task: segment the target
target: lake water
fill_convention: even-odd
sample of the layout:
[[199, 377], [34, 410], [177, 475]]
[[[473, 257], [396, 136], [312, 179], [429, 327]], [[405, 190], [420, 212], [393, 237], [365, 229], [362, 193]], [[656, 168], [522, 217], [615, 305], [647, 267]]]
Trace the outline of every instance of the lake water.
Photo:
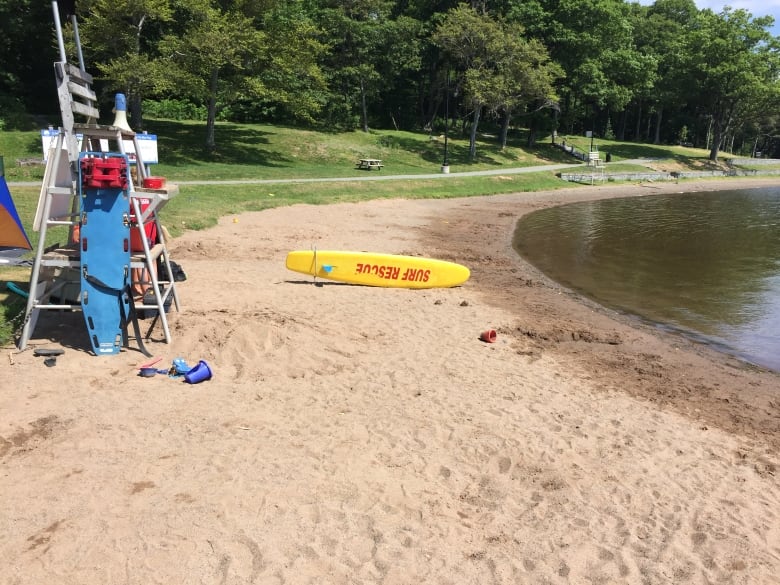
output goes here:
[[522, 256], [554, 280], [605, 305], [691, 337], [758, 365], [780, 371], [780, 187], [744, 190], [626, 198], [571, 204], [535, 212], [520, 219], [514, 237], [514, 247]]

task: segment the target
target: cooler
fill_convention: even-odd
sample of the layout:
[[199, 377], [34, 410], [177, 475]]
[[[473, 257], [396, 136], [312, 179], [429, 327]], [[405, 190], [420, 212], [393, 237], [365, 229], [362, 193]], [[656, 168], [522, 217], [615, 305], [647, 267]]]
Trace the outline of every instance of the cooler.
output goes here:
[[[131, 209], [130, 217], [131, 223], [133, 227], [130, 231], [130, 243], [132, 252], [142, 252], [144, 248], [138, 231], [136, 227], [135, 215]], [[151, 248], [157, 243], [157, 227], [152, 214], [147, 220], [144, 226], [148, 246]], [[146, 210], [151, 203], [151, 198], [138, 198], [139, 206], [142, 213]]]

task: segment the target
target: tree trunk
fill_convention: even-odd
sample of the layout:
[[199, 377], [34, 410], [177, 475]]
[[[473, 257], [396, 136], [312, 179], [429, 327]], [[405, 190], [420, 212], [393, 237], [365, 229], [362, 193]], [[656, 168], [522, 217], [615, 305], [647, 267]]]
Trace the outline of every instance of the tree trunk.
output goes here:
[[565, 129], [565, 134], [569, 135], [573, 133], [574, 121], [574, 117], [571, 113], [577, 105], [576, 99], [572, 98], [571, 94], [567, 93], [565, 103], [564, 117], [563, 125]]
[[653, 144], [660, 144], [660, 133], [661, 125], [663, 117], [663, 108], [658, 106], [657, 110], [656, 123], [654, 139]]
[[216, 107], [217, 91], [217, 87], [219, 76], [219, 69], [213, 68], [211, 74], [208, 105], [207, 108], [206, 146], [206, 152], [211, 153], [216, 150], [215, 135]]
[[364, 81], [361, 75], [360, 81], [361, 103], [361, 112], [363, 131], [368, 134], [369, 130], [367, 116], [366, 96], [365, 91]]
[[709, 160], [713, 162], [717, 162], [721, 143], [723, 136], [722, 122], [719, 114], [712, 117], [713, 124], [712, 135], [712, 145], [710, 149]]
[[534, 114], [529, 117], [528, 124], [528, 130], [526, 138], [526, 146], [529, 148], [535, 146], [540, 129], [546, 129], [545, 118], [542, 117], [541, 112], [538, 113], [541, 115]]
[[428, 72], [428, 78], [427, 83], [418, 85], [418, 108], [420, 121], [425, 129], [431, 127], [440, 101], [439, 92], [437, 85], [437, 70], [434, 64], [430, 64]]
[[435, 122], [441, 103], [441, 99], [436, 99], [434, 103], [429, 107], [433, 109], [432, 110], [430, 116], [424, 126], [424, 129], [428, 131], [429, 135], [439, 130], [435, 127]]
[[645, 133], [645, 141], [649, 142], [650, 141], [650, 137], [652, 122], [652, 114], [651, 112], [648, 116], [647, 121], [647, 125]]
[[136, 132], [140, 132], [143, 130], [142, 107], [142, 100], [138, 92], [133, 92], [130, 97], [130, 118], [133, 122], [132, 127]]
[[[142, 97], [138, 89], [139, 84], [136, 84], [136, 90], [128, 93], [130, 102], [129, 112], [135, 131], [141, 132], [143, 127], [142, 112]], [[141, 55], [141, 36], [146, 17], [144, 14], [140, 18], [135, 28], [134, 51], [136, 56]]]
[[634, 140], [638, 142], [641, 140], [641, 131], [642, 109], [642, 103], [641, 99], [638, 103], [638, 107], [634, 137]]
[[469, 150], [469, 158], [470, 162], [474, 162], [476, 158], [476, 141], [477, 131], [479, 123], [481, 110], [481, 104], [477, 104], [475, 107], [470, 135]]
[[502, 150], [506, 148], [507, 141], [508, 131], [510, 125], [511, 117], [511, 113], [510, 109], [506, 108], [504, 112], [500, 134], [500, 145]]
[[625, 141], [625, 136], [628, 117], [628, 108], [624, 108], [621, 114], [620, 123], [617, 134], [617, 140], [621, 141]]

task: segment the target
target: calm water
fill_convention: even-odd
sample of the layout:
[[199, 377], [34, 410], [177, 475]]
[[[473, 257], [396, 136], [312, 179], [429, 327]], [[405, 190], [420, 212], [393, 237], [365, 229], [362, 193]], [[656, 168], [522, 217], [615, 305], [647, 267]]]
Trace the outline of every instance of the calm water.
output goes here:
[[749, 190], [619, 199], [573, 204], [534, 212], [520, 220], [514, 238], [515, 250], [554, 280], [601, 303], [638, 316], [666, 328], [679, 331], [752, 362], [780, 371], [780, 187]]

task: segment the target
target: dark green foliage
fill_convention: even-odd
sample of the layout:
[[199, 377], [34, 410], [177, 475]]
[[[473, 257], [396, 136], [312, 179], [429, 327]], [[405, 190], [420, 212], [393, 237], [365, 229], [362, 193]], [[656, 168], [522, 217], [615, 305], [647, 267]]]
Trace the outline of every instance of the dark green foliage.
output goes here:
[[187, 100], [167, 99], [159, 100], [144, 100], [143, 105], [143, 109], [144, 115], [153, 118], [158, 118], [176, 120], [186, 120], [205, 121], [207, 113], [205, 107], [196, 105]]
[[[758, 136], [777, 134], [776, 115], [780, 101], [778, 40], [770, 35], [771, 18], [731, 9], [719, 13], [698, 9], [692, 0], [658, 0], [651, 6], [620, 0], [507, 0], [461, 4], [453, 1], [407, 0], [82, 0], [76, 3], [87, 68], [94, 74], [103, 112], [110, 109], [115, 91], [128, 94], [131, 127], [146, 130], [143, 116], [198, 120], [205, 125], [204, 146], [208, 151], [225, 147], [214, 126], [217, 121], [282, 123], [329, 129], [387, 129], [443, 131], [444, 109], [448, 108], [453, 133], [473, 123], [472, 132], [495, 134], [500, 145], [516, 126], [528, 129], [529, 144], [553, 132], [602, 136], [611, 131], [617, 139], [676, 144], [685, 126], [689, 142], [712, 149], [714, 157], [721, 148], [752, 152]], [[59, 59], [50, 1], [0, 0], [0, 129], [22, 129], [59, 121], [52, 62]], [[483, 56], [455, 55], [455, 48], [466, 49], [464, 42], [446, 49], [434, 42], [437, 29], [467, 8], [494, 37], [482, 47]], [[70, 60], [76, 60], [71, 41], [66, 46]], [[452, 74], [449, 94], [445, 79]]]

